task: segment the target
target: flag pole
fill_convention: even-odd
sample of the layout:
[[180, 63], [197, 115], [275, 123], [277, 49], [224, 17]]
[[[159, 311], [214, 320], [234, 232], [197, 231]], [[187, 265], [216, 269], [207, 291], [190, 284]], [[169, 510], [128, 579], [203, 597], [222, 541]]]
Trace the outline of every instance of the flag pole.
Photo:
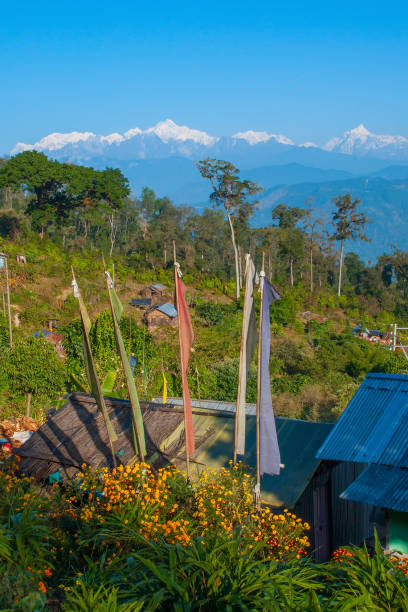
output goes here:
[[180, 356], [181, 371], [182, 375], [183, 393], [184, 422], [185, 430], [185, 440], [186, 460], [186, 464], [187, 480], [190, 480], [190, 466], [188, 445], [187, 434], [187, 420], [184, 388], [183, 377], [184, 368], [183, 353], [181, 336], [180, 331], [180, 319], [178, 285], [178, 275], [176, 255], [176, 249], [175, 242], [173, 239], [173, 248], [174, 270], [175, 293], [176, 299], [176, 307], [178, 315], [178, 330], [179, 334]]
[[262, 330], [263, 308], [264, 276], [265, 277], [264, 267], [265, 259], [265, 254], [262, 252], [262, 266], [260, 274], [260, 315], [258, 339], [258, 360], [257, 383], [256, 421], [256, 457], [257, 461], [256, 474], [257, 477], [255, 493], [255, 500], [258, 507], [260, 504], [260, 416], [261, 372], [261, 356]]
[[[243, 314], [241, 335], [240, 356], [239, 364], [238, 381], [238, 386], [236, 407], [235, 418], [235, 428], [234, 451], [234, 457], [233, 461], [235, 466], [237, 459], [237, 453], [238, 431], [238, 414], [240, 401], [241, 389], [241, 383], [243, 360], [243, 349], [245, 340], [245, 336], [244, 323], [246, 319], [246, 308], [247, 310], [246, 297], [249, 286], [249, 273], [248, 269], [249, 265], [249, 257], [247, 260], [245, 275], [246, 274], [245, 290], [244, 299]], [[249, 364], [246, 364], [247, 369]], [[245, 409], [245, 402], [244, 403], [244, 411]]]
[[125, 375], [131, 407], [133, 425], [135, 437], [135, 447], [137, 442], [138, 449], [134, 449], [138, 453], [141, 460], [143, 463], [145, 459], [141, 437], [140, 430], [138, 426], [136, 412], [137, 408], [134, 401], [130, 387], [126, 370], [126, 363], [128, 363], [128, 358], [124, 350], [123, 344], [119, 341], [120, 331], [119, 325], [117, 320], [113, 303], [109, 278], [106, 273], [106, 266], [103, 253], [102, 254], [102, 258], [107, 287], [109, 298], [113, 321], [115, 334], [122, 364]]
[[[8, 271], [8, 256], [4, 253], [0, 253], [0, 255], [4, 257], [5, 271], [6, 286], [7, 304], [8, 321], [9, 333], [9, 341], [10, 351], [13, 347], [12, 328], [11, 310], [10, 299], [10, 291]], [[4, 299], [4, 293], [3, 295], [3, 301]]]

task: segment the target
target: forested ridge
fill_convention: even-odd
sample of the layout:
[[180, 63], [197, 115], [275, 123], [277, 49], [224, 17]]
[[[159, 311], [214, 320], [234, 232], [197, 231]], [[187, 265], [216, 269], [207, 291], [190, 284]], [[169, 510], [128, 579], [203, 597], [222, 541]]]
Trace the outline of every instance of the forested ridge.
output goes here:
[[[273, 335], [270, 369], [276, 413], [305, 419], [336, 420], [367, 371], [407, 372], [405, 357], [352, 336], [351, 329], [358, 323], [386, 330], [389, 323], [407, 324], [408, 253], [393, 249], [367, 265], [352, 250], [354, 241], [364, 239], [367, 220], [362, 213], [361, 203], [350, 195], [337, 197], [333, 203], [333, 229], [328, 231], [313, 211], [313, 200], [307, 209], [277, 204], [267, 227], [252, 229], [250, 223], [260, 186], [245, 179], [231, 163], [203, 159], [198, 168], [214, 189], [208, 207], [199, 214], [194, 208], [174, 206], [168, 198], [159, 198], [146, 186], [138, 196], [132, 195], [127, 180], [118, 169], [97, 170], [58, 162], [36, 152], [25, 152], [0, 163], [0, 250], [8, 255], [14, 335], [14, 349], [10, 350], [5, 316], [0, 317], [0, 341], [3, 358], [0, 367], [1, 414], [7, 416], [23, 410], [29, 393], [33, 395], [33, 410], [45, 409], [65, 392], [85, 386], [77, 305], [70, 290], [72, 264], [93, 321], [91, 340], [101, 378], [115, 370], [114, 394], [126, 396], [116, 350], [101, 262], [102, 251], [115, 272], [118, 293], [126, 309], [121, 325], [127, 346], [137, 359], [135, 376], [143, 399], [161, 394], [163, 371], [168, 382], [168, 394], [181, 394], [176, 330], [165, 327], [150, 335], [142, 321], [143, 313], [129, 306], [130, 299], [137, 296], [141, 288], [152, 281], [164, 283], [170, 296], [173, 290], [172, 240], [176, 241], [178, 258], [183, 270], [196, 339], [190, 364], [189, 379], [192, 396], [234, 401], [236, 397], [242, 312], [242, 286], [246, 253], [250, 251], [258, 269], [264, 252], [266, 274], [284, 296], [270, 309]], [[49, 318], [58, 318], [57, 332], [62, 334], [66, 359], [59, 360], [51, 345], [33, 336], [34, 331], [44, 328]], [[256, 392], [255, 362], [248, 387], [247, 401], [254, 401]], [[28, 264], [18, 264], [15, 257], [24, 254]], [[4, 273], [0, 278], [4, 291]]]

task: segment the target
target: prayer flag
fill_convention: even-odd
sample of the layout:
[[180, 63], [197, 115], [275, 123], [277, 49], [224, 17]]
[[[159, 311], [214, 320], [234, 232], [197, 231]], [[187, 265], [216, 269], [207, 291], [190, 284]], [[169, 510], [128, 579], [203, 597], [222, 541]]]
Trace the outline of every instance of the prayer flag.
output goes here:
[[108, 290], [110, 297], [113, 319], [117, 347], [120, 355], [124, 371], [131, 405], [135, 442], [135, 450], [145, 457], [146, 451], [143, 419], [142, 415], [137, 391], [131, 366], [126, 351], [119, 324], [123, 311], [123, 307], [117, 295], [111, 278], [109, 272], [105, 271], [107, 282]]
[[246, 277], [243, 315], [240, 362], [240, 371], [239, 390], [237, 399], [236, 420], [236, 440], [237, 444], [236, 449], [237, 454], [241, 455], [245, 454], [246, 397], [247, 381], [250, 365], [257, 341], [257, 332], [255, 314], [253, 293], [256, 280], [256, 274], [255, 267], [249, 254], [246, 255]]
[[82, 326], [83, 344], [83, 351], [86, 374], [92, 393], [103, 416], [108, 433], [109, 439], [111, 444], [118, 439], [114, 430], [108, 415], [102, 392], [100, 383], [97, 374], [91, 348], [89, 337], [89, 332], [91, 328], [91, 322], [85, 305], [82, 299], [76, 279], [73, 277], [72, 284], [74, 295], [78, 300], [79, 307]]
[[269, 368], [270, 352], [270, 314], [269, 309], [271, 304], [282, 297], [266, 279], [264, 279], [263, 294], [263, 305], [261, 326], [261, 336], [260, 381], [260, 474], [280, 475], [280, 455], [271, 395]]
[[187, 378], [187, 372], [191, 349], [194, 339], [193, 330], [185, 297], [186, 287], [177, 273], [176, 277], [177, 289], [176, 294], [178, 298], [177, 307], [179, 322], [180, 347], [181, 357], [183, 392], [183, 400], [185, 415], [186, 443], [186, 448], [189, 455], [195, 453], [195, 448], [193, 424], [191, 403]]

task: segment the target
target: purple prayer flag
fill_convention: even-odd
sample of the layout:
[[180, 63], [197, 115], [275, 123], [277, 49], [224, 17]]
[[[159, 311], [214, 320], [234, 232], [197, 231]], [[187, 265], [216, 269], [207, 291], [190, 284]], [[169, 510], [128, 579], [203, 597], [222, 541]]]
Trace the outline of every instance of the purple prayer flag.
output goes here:
[[263, 307], [261, 341], [260, 378], [260, 474], [279, 475], [281, 462], [271, 395], [269, 368], [270, 354], [270, 305], [281, 297], [272, 285], [264, 277], [263, 298]]

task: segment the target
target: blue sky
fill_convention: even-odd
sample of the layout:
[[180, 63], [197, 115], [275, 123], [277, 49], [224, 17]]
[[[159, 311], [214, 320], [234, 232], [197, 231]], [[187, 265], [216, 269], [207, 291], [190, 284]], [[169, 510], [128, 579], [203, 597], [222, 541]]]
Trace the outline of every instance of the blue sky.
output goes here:
[[0, 83], [0, 152], [8, 152], [17, 141], [32, 142], [53, 131], [91, 131], [105, 134], [138, 126], [144, 129], [168, 117], [176, 121], [218, 136], [249, 129], [283, 133], [297, 142], [313, 140], [319, 144], [363, 122], [372, 132], [408, 135], [408, 40], [406, 29], [408, 6], [405, 2], [334, 1], [330, 2], [231, 2], [208, 0], [204, 2], [127, 2], [120, 0], [108, 4], [89, 0], [65, 2], [42, 0], [36, 2], [3, 3], [0, 27], [1, 78]]

